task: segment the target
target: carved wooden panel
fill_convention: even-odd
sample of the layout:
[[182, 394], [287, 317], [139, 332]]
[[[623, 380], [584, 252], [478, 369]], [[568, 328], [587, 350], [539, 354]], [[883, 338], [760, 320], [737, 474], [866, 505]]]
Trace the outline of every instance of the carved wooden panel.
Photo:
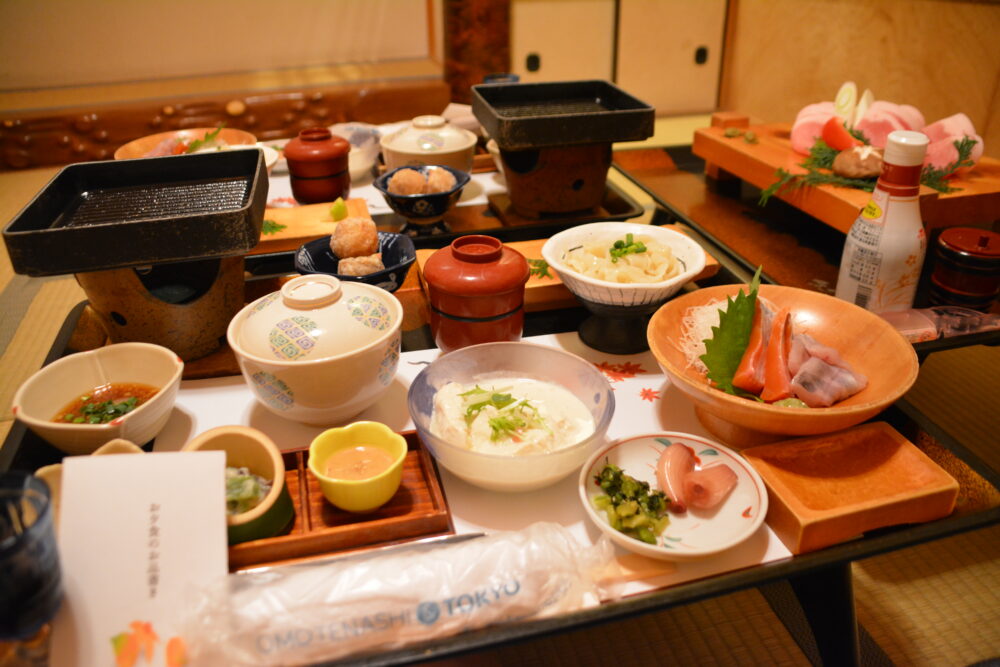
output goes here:
[[452, 102], [471, 103], [471, 85], [482, 83], [485, 75], [510, 72], [510, 0], [445, 0], [444, 9], [445, 13], [444, 22], [445, 77], [451, 88]]
[[112, 158], [114, 151], [121, 145], [139, 137], [158, 132], [193, 127], [214, 127], [223, 122], [228, 127], [246, 130], [265, 140], [295, 136], [303, 128], [353, 120], [378, 124], [411, 118], [417, 115], [441, 112], [449, 103], [450, 89], [443, 81], [429, 79], [413, 81], [386, 81], [291, 90], [156, 100], [99, 106], [33, 111], [0, 112], [0, 171]]

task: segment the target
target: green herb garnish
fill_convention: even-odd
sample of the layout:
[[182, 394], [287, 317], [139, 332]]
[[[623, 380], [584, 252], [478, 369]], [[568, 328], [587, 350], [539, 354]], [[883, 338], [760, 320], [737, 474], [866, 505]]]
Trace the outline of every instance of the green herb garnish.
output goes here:
[[489, 419], [489, 424], [492, 430], [491, 439], [495, 441], [504, 438], [509, 438], [514, 435], [517, 431], [527, 427], [527, 421], [517, 415], [509, 414], [504, 414], [499, 416]]
[[[75, 423], [81, 423], [98, 424], [107, 423], [135, 409], [139, 400], [135, 397], [129, 397], [118, 402], [110, 400], [99, 403], [85, 403], [80, 410], [81, 416], [70, 414], [63, 415], [63, 420]], [[81, 400], [89, 400], [90, 396], [83, 396]]]
[[831, 147], [821, 139], [817, 139], [811, 148], [809, 155], [801, 165], [807, 168], [814, 168], [831, 169], [835, 158], [839, 153], [839, 151]]
[[651, 491], [648, 483], [634, 478], [623, 472], [621, 468], [606, 461], [604, 468], [594, 476], [594, 481], [607, 495], [596, 496], [592, 501], [595, 508], [606, 513], [609, 523], [614, 529], [636, 539], [655, 545], [658, 537], [670, 522], [666, 514], [668, 502], [663, 491]]
[[185, 153], [193, 153], [214, 142], [220, 133], [224, 125], [220, 125], [213, 131], [206, 133], [202, 139], [193, 140], [188, 146]]
[[761, 267], [758, 268], [749, 286], [749, 295], [740, 289], [735, 298], [728, 296], [726, 310], [720, 310], [719, 325], [712, 327], [712, 338], [704, 340], [706, 352], [700, 358], [707, 368], [707, 376], [718, 389], [734, 395], [743, 395], [732, 384], [733, 379], [749, 341], [756, 305], [760, 281]]
[[755, 132], [751, 131], [744, 132], [744, 141], [749, 144], [758, 144], [758, 138]]
[[[829, 147], [822, 139], [817, 139], [810, 151], [810, 155], [800, 165], [808, 170], [805, 174], [793, 174], [782, 168], [777, 169], [775, 173], [777, 180], [761, 192], [757, 205], [764, 206], [774, 196], [787, 187], [791, 190], [804, 186], [831, 185], [858, 189], [870, 192], [874, 190], [877, 178], [864, 179], [843, 177], [828, 171], [820, 171], [830, 169], [838, 151]], [[975, 164], [970, 158], [972, 148], [978, 141], [968, 136], [954, 142], [958, 153], [958, 159], [943, 168], [935, 168], [929, 165], [925, 166], [921, 173], [921, 184], [943, 193], [960, 191], [947, 181], [960, 168], [971, 167]], [[850, 130], [852, 135], [867, 144], [868, 140], [860, 131]]]
[[492, 407], [498, 413], [488, 419], [488, 423], [492, 431], [490, 439], [494, 441], [506, 438], [518, 440], [518, 432], [531, 428], [548, 428], [536, 407], [527, 400], [519, 400], [509, 393], [493, 390], [486, 390], [476, 384], [475, 388], [458, 395], [466, 400], [465, 420], [470, 426], [485, 408]]
[[958, 159], [942, 168], [935, 168], [930, 165], [926, 165], [921, 172], [921, 183], [943, 193], [948, 193], [960, 190], [951, 186], [947, 179], [960, 168], [971, 167], [975, 164], [970, 158], [971, 152], [977, 141], [970, 136], [964, 136], [960, 139], [953, 142], [958, 154]]
[[616, 263], [622, 257], [629, 254], [637, 254], [646, 252], [646, 246], [640, 241], [634, 241], [633, 234], [628, 233], [624, 240], [616, 240], [609, 250], [612, 263]]
[[271, 235], [280, 232], [288, 226], [269, 219], [264, 219], [261, 232], [264, 235]]
[[527, 260], [529, 267], [529, 275], [541, 278], [552, 278], [552, 275], [548, 272], [549, 266], [544, 259], [529, 259]]
[[724, 130], [724, 136], [728, 138], [735, 138], [743, 134], [743, 130], [739, 128], [733, 127], [729, 127]]

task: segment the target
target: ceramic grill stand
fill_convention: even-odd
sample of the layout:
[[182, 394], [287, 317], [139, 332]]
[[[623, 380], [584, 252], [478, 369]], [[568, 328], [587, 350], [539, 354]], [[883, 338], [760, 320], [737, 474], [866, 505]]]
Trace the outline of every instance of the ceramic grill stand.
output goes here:
[[259, 242], [267, 193], [267, 175], [261, 150], [243, 150], [176, 156], [75, 164], [62, 169], [2, 232], [15, 272], [35, 276], [75, 273], [112, 342], [139, 341], [164, 345], [186, 360], [196, 359], [218, 349], [229, 321], [243, 305], [243, 255]]

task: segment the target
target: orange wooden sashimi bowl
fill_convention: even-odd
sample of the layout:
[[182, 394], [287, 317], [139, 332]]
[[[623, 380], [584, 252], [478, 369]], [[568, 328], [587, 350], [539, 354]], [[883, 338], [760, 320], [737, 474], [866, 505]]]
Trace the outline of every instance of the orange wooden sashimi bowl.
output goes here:
[[652, 317], [647, 330], [649, 346], [661, 368], [676, 387], [694, 401], [696, 414], [703, 425], [717, 438], [734, 446], [743, 447], [772, 442], [790, 436], [818, 435], [849, 428], [880, 413], [906, 392], [915, 381], [919, 367], [917, 357], [910, 343], [882, 318], [853, 304], [822, 293], [791, 287], [761, 285], [759, 294], [778, 308], [790, 306], [794, 331], [809, 334], [821, 343], [835, 348], [854, 370], [866, 376], [869, 384], [862, 391], [830, 407], [822, 408], [780, 407], [731, 395], [712, 387], [702, 372], [688, 362], [682, 347], [683, 322], [688, 309], [721, 300], [724, 309], [726, 298], [747, 289], [747, 285], [722, 285], [700, 289], [667, 302]]

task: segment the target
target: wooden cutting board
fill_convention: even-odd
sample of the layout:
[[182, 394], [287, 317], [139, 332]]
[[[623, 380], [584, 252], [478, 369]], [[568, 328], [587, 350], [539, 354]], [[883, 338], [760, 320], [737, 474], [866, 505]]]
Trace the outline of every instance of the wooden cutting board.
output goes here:
[[[723, 112], [712, 115], [712, 127], [695, 130], [692, 152], [706, 161], [705, 174], [722, 177], [734, 176], [764, 190], [777, 180], [775, 173], [780, 167], [792, 173], [807, 173], [800, 164], [807, 157], [792, 150], [790, 139], [791, 123], [777, 123], [750, 125], [748, 116], [734, 112]], [[961, 190], [947, 194], [922, 186], [920, 192], [921, 213], [927, 230], [956, 225], [989, 227], [1000, 214], [1000, 161], [984, 156], [973, 170], [952, 180], [952, 185]], [[782, 190], [778, 197], [838, 230], [846, 233], [871, 195], [861, 190], [825, 185]], [[757, 135], [758, 143], [749, 143], [742, 137], [725, 137], [725, 131], [729, 126], [751, 130]]]
[[[264, 216], [265, 223], [258, 245], [249, 251], [249, 255], [262, 254], [294, 250], [309, 241], [331, 234], [336, 225], [330, 214], [332, 203], [322, 203], [286, 208], [266, 208]], [[364, 199], [347, 199], [348, 217], [360, 217], [372, 219]], [[269, 221], [284, 228], [268, 233]]]
[[[525, 286], [525, 311], [532, 312], [563, 308], [576, 307], [580, 304], [561, 281], [555, 271], [549, 270], [547, 275], [538, 275], [534, 271]], [[541, 249], [547, 239], [532, 240], [506, 243], [507, 246], [520, 252], [529, 262], [542, 260]], [[423, 268], [435, 249], [418, 249], [416, 262], [421, 286], [426, 295], [427, 286], [423, 276]], [[693, 280], [695, 281], [705, 279], [715, 275], [719, 269], [719, 262], [706, 252], [706, 266]], [[678, 225], [663, 225], [680, 232], [684, 233], [683, 227]]]

